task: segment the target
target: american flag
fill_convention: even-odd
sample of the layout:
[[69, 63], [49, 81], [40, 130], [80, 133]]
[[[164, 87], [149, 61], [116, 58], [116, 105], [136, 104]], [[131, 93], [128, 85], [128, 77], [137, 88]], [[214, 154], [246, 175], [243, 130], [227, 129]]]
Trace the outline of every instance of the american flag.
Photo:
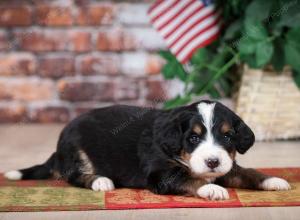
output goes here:
[[148, 9], [148, 13], [151, 22], [155, 28], [162, 36], [165, 40], [167, 45], [171, 52], [175, 55], [179, 62], [186, 63], [197, 49], [205, 46], [209, 44], [217, 38], [220, 30], [220, 13], [216, 10], [212, 1], [206, 0], [158, 0]]

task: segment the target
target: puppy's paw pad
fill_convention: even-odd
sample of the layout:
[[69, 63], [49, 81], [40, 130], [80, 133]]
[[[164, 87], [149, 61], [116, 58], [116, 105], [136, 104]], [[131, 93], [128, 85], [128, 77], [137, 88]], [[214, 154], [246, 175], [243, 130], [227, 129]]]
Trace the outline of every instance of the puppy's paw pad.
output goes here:
[[291, 188], [291, 187], [287, 181], [281, 178], [273, 177], [272, 177], [263, 181], [262, 186], [263, 189], [266, 190], [274, 190], [278, 191], [283, 190], [290, 190]]
[[115, 188], [113, 183], [112, 180], [106, 177], [98, 177], [98, 178], [94, 180], [91, 187], [93, 191], [107, 191], [114, 190]]
[[222, 200], [229, 199], [229, 195], [227, 190], [224, 188], [215, 184], [207, 184], [201, 187], [197, 190], [197, 193], [200, 197], [212, 200]]

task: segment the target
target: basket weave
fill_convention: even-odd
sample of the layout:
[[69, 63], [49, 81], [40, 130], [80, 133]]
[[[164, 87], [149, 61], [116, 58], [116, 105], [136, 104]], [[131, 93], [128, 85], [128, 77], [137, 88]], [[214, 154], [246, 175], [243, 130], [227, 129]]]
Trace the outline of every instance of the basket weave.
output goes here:
[[279, 74], [271, 70], [251, 69], [245, 66], [242, 80], [236, 107], [236, 111], [253, 130], [257, 140], [267, 140], [284, 139], [300, 137], [300, 91], [293, 81], [291, 71], [287, 68], [284, 69], [282, 73]]

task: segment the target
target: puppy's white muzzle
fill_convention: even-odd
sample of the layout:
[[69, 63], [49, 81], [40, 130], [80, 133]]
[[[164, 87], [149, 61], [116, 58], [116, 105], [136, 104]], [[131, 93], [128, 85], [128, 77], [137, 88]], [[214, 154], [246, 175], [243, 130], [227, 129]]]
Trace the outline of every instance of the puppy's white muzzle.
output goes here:
[[226, 150], [225, 150], [220, 146], [216, 146], [208, 145], [204, 143], [205, 144], [200, 144], [194, 151], [191, 155], [190, 161], [189, 161], [191, 169], [195, 174], [199, 175], [203, 174], [204, 175], [210, 173], [214, 173], [218, 174], [223, 175], [230, 171], [232, 167], [233, 161], [230, 157]]

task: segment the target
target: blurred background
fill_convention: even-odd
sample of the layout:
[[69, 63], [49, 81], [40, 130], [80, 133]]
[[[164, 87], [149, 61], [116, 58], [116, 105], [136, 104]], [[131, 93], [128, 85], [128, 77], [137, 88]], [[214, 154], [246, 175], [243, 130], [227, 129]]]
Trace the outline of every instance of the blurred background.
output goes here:
[[[300, 167], [300, 140], [300, 0], [180, 0], [157, 1], [151, 0], [113, 0], [109, 1], [93, 0], [0, 0], [0, 173], [25, 167], [44, 162], [55, 149], [58, 137], [65, 124], [78, 115], [91, 109], [116, 104], [125, 104], [143, 106], [170, 108], [204, 98], [208, 98], [220, 100], [240, 115], [255, 133], [257, 140], [269, 142], [256, 142], [246, 155], [237, 155], [239, 164], [246, 167]], [[181, 46], [175, 46], [161, 36], [165, 30], [158, 31], [158, 24], [153, 24], [157, 19], [165, 29], [171, 23], [179, 22], [178, 29], [183, 28]], [[147, 11], [155, 5], [159, 8], [164, 1], [177, 6], [158, 18], [147, 15]], [[173, 46], [181, 49], [187, 54], [186, 48], [191, 49], [192, 55], [187, 63], [180, 62], [166, 49]], [[206, 36], [198, 30], [211, 30], [217, 30], [208, 44], [188, 46]], [[264, 219], [274, 215], [275, 208], [271, 208]], [[173, 9], [177, 11], [179, 21], [172, 14]], [[166, 26], [159, 20], [168, 20]], [[292, 216], [299, 216], [293, 212], [287, 211]], [[218, 5], [216, 11], [213, 6], [214, 2]], [[167, 211], [177, 217], [173, 210]], [[196, 219], [202, 213], [197, 211]], [[61, 218], [65, 218], [65, 213], [61, 213]]]
[[150, 1], [116, 1], [70, 0], [46, 1], [41, 0], [31, 1], [13, 1], [0, 1], [0, 123], [20, 122], [27, 123], [35, 122], [40, 123], [66, 122], [80, 113], [93, 108], [119, 103], [148, 106], [156, 106], [177, 93], [180, 86], [173, 86], [172, 82], [166, 82], [160, 74], [160, 70], [164, 61], [156, 52], [166, 47], [160, 35], [151, 26], [146, 13], [150, 5]]
[[[292, 139], [300, 137], [300, 39], [300, 2], [295, 0], [276, 0], [270, 1], [254, 0], [245, 2], [237, 0], [195, 1], [153, 1], [147, 0], [135, 1], [65, 0], [1, 0], [0, 5], [0, 123], [66, 123], [76, 116], [93, 108], [102, 107], [114, 104], [125, 104], [156, 107], [176, 107], [204, 97], [219, 99], [239, 114], [254, 130], [258, 140]], [[178, 22], [177, 31], [182, 32], [180, 45], [171, 44], [169, 38], [160, 36]], [[161, 7], [167, 2], [173, 2], [174, 7], [163, 13], [159, 18], [147, 13], [150, 8]], [[190, 48], [188, 60], [185, 64], [177, 53], [176, 58], [167, 49], [167, 44], [173, 53], [183, 45], [182, 49]], [[203, 30], [216, 30], [216, 34], [212, 35], [209, 43], [195, 45], [195, 41], [205, 37]], [[167, 21], [165, 26], [161, 22]]]

